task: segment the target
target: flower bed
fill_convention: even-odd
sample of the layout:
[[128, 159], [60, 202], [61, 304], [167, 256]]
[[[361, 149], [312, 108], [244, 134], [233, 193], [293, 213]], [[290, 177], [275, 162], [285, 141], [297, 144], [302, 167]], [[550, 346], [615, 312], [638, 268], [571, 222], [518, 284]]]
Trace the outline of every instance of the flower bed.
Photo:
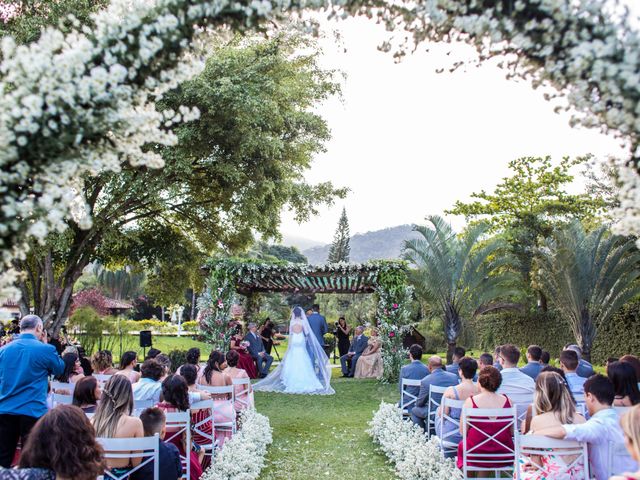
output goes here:
[[411, 422], [403, 420], [400, 409], [392, 404], [382, 402], [378, 410], [369, 424], [371, 429], [367, 431], [391, 462], [395, 464], [395, 470], [398, 478], [405, 480], [419, 480], [423, 479], [436, 480], [453, 480], [462, 479], [462, 473], [456, 467], [451, 459], [444, 459], [435, 438], [428, 441], [420, 428]]
[[231, 439], [226, 441], [223, 447], [215, 457], [213, 465], [205, 471], [200, 480], [256, 480], [265, 464], [264, 459], [267, 451], [267, 447], [272, 441], [272, 431], [268, 417], [260, 414], [254, 410], [250, 409], [243, 412], [240, 420], [242, 427]]

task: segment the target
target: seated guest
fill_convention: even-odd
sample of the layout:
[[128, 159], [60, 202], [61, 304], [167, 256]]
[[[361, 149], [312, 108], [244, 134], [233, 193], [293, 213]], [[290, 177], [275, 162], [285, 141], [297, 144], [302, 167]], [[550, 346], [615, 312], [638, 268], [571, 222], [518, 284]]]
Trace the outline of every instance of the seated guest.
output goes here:
[[268, 374], [274, 357], [266, 353], [262, 340], [257, 331], [256, 323], [249, 323], [248, 327], [249, 331], [244, 339], [249, 344], [247, 348], [251, 356], [257, 365], [258, 375], [261, 378], [265, 378]]
[[163, 368], [164, 372], [160, 380], [162, 381], [169, 376], [172, 372], [172, 365], [170, 357], [167, 355], [162, 353], [157, 355], [155, 359]]
[[[158, 403], [156, 407], [166, 413], [179, 412], [188, 412], [190, 407], [189, 400], [188, 386], [184, 378], [179, 375], [169, 375], [162, 383], [162, 395], [164, 400]], [[191, 480], [198, 480], [202, 474], [202, 469], [201, 460], [196, 453], [189, 448], [190, 456], [191, 476]], [[168, 438], [167, 442], [176, 446], [181, 455], [185, 456], [185, 434], [181, 435], [171, 435], [178, 430], [167, 430]]]
[[633, 406], [640, 403], [640, 393], [636, 379], [635, 371], [631, 364], [624, 362], [614, 362], [607, 368], [607, 375], [609, 379], [613, 384], [615, 393], [614, 406], [627, 407]]
[[354, 374], [354, 378], [374, 378], [378, 379], [382, 377], [383, 371], [381, 348], [382, 344], [379, 338], [377, 329], [373, 328], [367, 346], [357, 362]]
[[[584, 417], [576, 412], [576, 407], [570, 392], [563, 378], [555, 372], [541, 372], [536, 380], [536, 390], [534, 394], [534, 405], [535, 415], [531, 421], [529, 433], [534, 434], [541, 429], [569, 424], [581, 424], [585, 422]], [[557, 476], [552, 475], [545, 476], [545, 480], [563, 480], [567, 478], [579, 478], [584, 475], [584, 464], [578, 461], [568, 472], [566, 468], [576, 460], [575, 456], [562, 455], [561, 450], [555, 455], [519, 459], [520, 478], [524, 480], [540, 480], [540, 471], [532, 467], [531, 463], [544, 467], [547, 472], [560, 472]]]
[[[423, 353], [422, 347], [417, 344], [412, 344], [409, 349], [409, 358], [411, 363], [402, 367], [400, 372], [399, 389], [402, 396], [402, 379], [422, 380], [425, 377], [430, 373], [428, 367], [421, 362], [421, 360]], [[416, 397], [419, 395], [420, 387], [418, 386], [408, 386], [405, 391]], [[404, 395], [404, 404], [408, 403], [411, 399], [411, 397]], [[414, 405], [412, 404], [407, 407], [409, 414]]]
[[[584, 387], [586, 405], [591, 418], [583, 424], [565, 424], [558, 426], [543, 428], [536, 430], [536, 435], [544, 435], [554, 438], [564, 439], [588, 443], [590, 471], [596, 480], [608, 480], [608, 464], [610, 449], [610, 445], [622, 444], [624, 440], [617, 413], [612, 407], [615, 396], [614, 387], [608, 378], [602, 375], [594, 375], [586, 381]], [[634, 469], [636, 465], [631, 458], [626, 459], [618, 458], [614, 466], [616, 473]]]
[[140, 373], [134, 370], [137, 364], [137, 353], [133, 351], [127, 351], [122, 354], [120, 361], [120, 369], [114, 374], [123, 376], [129, 379], [130, 383], [135, 383], [139, 381], [140, 377]]
[[459, 368], [458, 364], [461, 359], [466, 356], [466, 350], [462, 347], [454, 347], [452, 358], [452, 364], [446, 366], [446, 371], [455, 375], [458, 376]]
[[258, 372], [255, 361], [243, 343], [244, 341], [242, 335], [242, 325], [238, 324], [235, 327], [235, 333], [230, 340], [230, 350], [235, 351], [238, 355], [237, 367], [245, 371], [250, 378], [253, 379], [258, 378]]
[[[222, 372], [226, 367], [224, 355], [220, 352], [215, 350], [211, 352], [202, 377], [200, 381], [202, 385], [211, 386], [227, 386], [232, 385], [232, 379], [227, 375]], [[236, 417], [236, 412], [227, 395], [212, 395], [214, 406], [214, 425], [235, 421]], [[221, 429], [215, 428], [215, 438], [221, 447], [224, 444], [225, 440], [231, 437], [231, 433], [226, 429]]]
[[[521, 425], [521, 432], [524, 434], [528, 433], [530, 429], [531, 421], [534, 415], [534, 405], [533, 403], [527, 407], [525, 419]], [[576, 403], [572, 393], [571, 392], [566, 379], [564, 371], [559, 368], [551, 366], [547, 366], [542, 369], [541, 373], [550, 372], [556, 373], [561, 377], [563, 382], [568, 385], [570, 395], [574, 404]], [[535, 399], [535, 392], [534, 394], [534, 401]]]
[[478, 363], [478, 369], [480, 370], [486, 366], [493, 366], [494, 364], [494, 359], [492, 355], [488, 353], [485, 352], [479, 356]]
[[579, 362], [577, 353], [572, 350], [566, 350], [560, 353], [560, 367], [563, 371], [567, 382], [572, 393], [573, 394], [583, 395], [584, 391], [584, 383], [586, 382], [586, 378], [579, 376], [576, 372]]
[[498, 393], [505, 395], [531, 394], [532, 395], [535, 389], [535, 382], [530, 376], [520, 371], [517, 366], [520, 356], [520, 351], [516, 346], [509, 344], [501, 346], [499, 361], [502, 366], [501, 374], [502, 378], [501, 385]]
[[[468, 451], [472, 450], [474, 454], [508, 454], [514, 447], [512, 433], [509, 428], [505, 428], [509, 423], [505, 421], [494, 421], [490, 422], [483, 422], [481, 431], [472, 425], [466, 432], [466, 446]], [[502, 379], [499, 371], [493, 367], [485, 367], [479, 372], [478, 383], [480, 393], [470, 397], [464, 403], [463, 409], [489, 409], [510, 408], [511, 404], [508, 398], [504, 395], [496, 393], [500, 386]], [[474, 461], [466, 462], [470, 466], [492, 468], [499, 468], [513, 465], [513, 460], [497, 460], [493, 461], [489, 458], [476, 457]], [[458, 469], [463, 467], [463, 454], [464, 442], [461, 441], [458, 446], [457, 461]], [[494, 439], [486, 440], [490, 437]]]
[[73, 394], [73, 405], [74, 405], [80, 408], [86, 413], [94, 413], [97, 407], [98, 402], [101, 397], [102, 392], [98, 381], [92, 376], [84, 377], [77, 382]]
[[633, 367], [636, 373], [636, 378], [638, 383], [640, 383], [640, 360], [637, 356], [633, 355], [625, 355], [621, 357], [619, 361], [623, 362], [628, 363]]
[[[185, 365], [191, 365], [195, 367], [199, 374], [200, 368], [200, 357], [201, 353], [199, 348], [195, 347], [191, 348], [187, 351], [186, 357], [186, 361]], [[183, 369], [181, 365], [176, 371], [176, 375], [182, 375], [181, 369]]]
[[582, 358], [582, 349], [578, 345], [570, 344], [565, 347], [565, 350], [572, 350], [576, 352], [578, 356], [579, 364], [576, 372], [580, 377], [588, 378], [596, 373], [595, 372], [591, 364]]
[[[411, 417], [412, 421], [420, 426], [426, 431], [428, 420], [429, 393], [431, 385], [442, 387], [446, 387], [453, 386], [458, 384], [458, 377], [455, 375], [444, 370], [442, 360], [439, 356], [433, 356], [429, 358], [428, 365], [430, 374], [422, 379], [418, 396], [415, 405], [411, 411]], [[438, 404], [440, 403], [442, 394], [434, 394], [431, 399]], [[432, 410], [435, 414], [435, 406], [432, 405]]]
[[542, 366], [542, 368], [549, 366], [550, 360], [551, 359], [549, 351], [543, 350], [541, 355], [540, 362]]
[[187, 383], [188, 388], [189, 392], [189, 403], [192, 404], [201, 401], [210, 399], [211, 397], [209, 393], [198, 389], [196, 385], [197, 379], [197, 373], [196, 369], [194, 365], [186, 364], [182, 366], [182, 376]]
[[359, 325], [355, 330], [355, 335], [349, 348], [348, 353], [340, 358], [341, 366], [343, 377], [353, 377], [358, 360], [368, 345], [368, 338], [363, 333], [365, 328]]
[[108, 375], [112, 375], [118, 372], [113, 366], [113, 361], [111, 352], [107, 350], [101, 350], [94, 353], [91, 359], [91, 365], [94, 374]]
[[494, 350], [494, 357], [495, 361], [493, 366], [499, 371], [503, 370], [502, 369], [502, 365], [500, 363], [500, 358], [501, 346], [496, 346]]
[[616, 357], [608, 357], [605, 364], [605, 374], [606, 374], [608, 367], [612, 363], [620, 361], [620, 359]]
[[[633, 460], [640, 466], [640, 406], [636, 406], [622, 416], [620, 422], [624, 435], [626, 448]], [[634, 473], [628, 472], [618, 476], [611, 477], [611, 480], [640, 480], [640, 469]]]
[[[85, 377], [77, 354], [71, 353], [67, 353], [62, 356], [62, 359], [65, 365], [65, 368], [62, 374], [54, 377], [56, 381], [64, 383], [76, 383], [80, 379]], [[64, 392], [55, 392], [63, 394]], [[71, 394], [71, 392], [67, 392], [66, 394]]]
[[78, 353], [79, 359], [84, 376], [89, 376], [93, 374], [93, 370], [90, 359], [86, 355], [85, 349], [81, 345], [78, 348]]
[[[459, 376], [461, 380], [460, 384], [455, 386], [449, 387], [441, 397], [445, 398], [459, 400], [463, 401], [480, 392], [473, 380], [477, 371], [478, 365], [476, 361], [469, 357], [463, 357], [459, 362]], [[436, 418], [435, 429], [436, 433], [439, 437], [455, 430], [457, 433], [446, 437], [447, 442], [458, 443], [463, 439], [460, 433], [460, 422], [461, 408], [444, 408], [440, 405]], [[455, 421], [455, 422], [445, 418], [440, 422], [437, 417], [442, 417], [443, 413]]]
[[102, 447], [96, 442], [94, 429], [84, 413], [75, 406], [67, 405], [61, 405], [47, 413], [35, 424], [27, 441], [23, 447], [20, 458], [19, 469], [7, 470], [0, 468], [0, 478], [14, 480], [34, 479], [41, 480], [67, 479], [82, 480], [94, 480], [103, 475], [105, 466]]
[[[237, 413], [246, 408], [254, 408], [254, 398], [251, 384], [248, 385], [249, 391], [248, 393], [243, 393], [247, 387], [246, 385], [235, 385], [234, 388], [236, 400], [234, 404]], [[237, 363], [238, 365], [239, 356], [237, 352], [231, 349], [226, 355], [227, 368], [223, 372], [232, 379], [243, 378], [249, 378], [245, 370], [238, 368]]]
[[155, 348], [151, 348], [147, 354], [145, 358], [145, 360], [151, 359], [155, 359], [158, 355], [162, 353], [161, 350]]
[[540, 346], [534, 345], [530, 345], [527, 350], [527, 354], [526, 355], [528, 364], [521, 368], [520, 367], [520, 371], [531, 377], [534, 381], [536, 379], [542, 368], [541, 362], [542, 350]]
[[159, 401], [161, 392], [161, 379], [165, 371], [164, 367], [155, 359], [148, 360], [145, 360], [141, 367], [141, 379], [133, 385], [133, 396], [136, 401], [150, 400], [156, 403]]
[[[96, 437], [109, 438], [133, 438], [144, 437], [144, 433], [142, 423], [139, 418], [132, 416], [134, 404], [134, 400], [131, 383], [125, 375], [115, 375], [107, 381], [104, 387], [101, 400], [92, 419]], [[107, 465], [118, 477], [124, 475], [134, 467], [141, 463], [142, 457], [121, 458], [113, 458], [108, 460]]]
[[[182, 476], [183, 469], [178, 448], [172, 443], [163, 441], [166, 435], [166, 417], [163, 411], [158, 408], [150, 408], [143, 411], [140, 416], [144, 431], [144, 436], [149, 437], [158, 434], [160, 439], [159, 448], [159, 480], [176, 480]], [[154, 476], [154, 466], [152, 461], [144, 465], [133, 473], [129, 480], [153, 480]]]

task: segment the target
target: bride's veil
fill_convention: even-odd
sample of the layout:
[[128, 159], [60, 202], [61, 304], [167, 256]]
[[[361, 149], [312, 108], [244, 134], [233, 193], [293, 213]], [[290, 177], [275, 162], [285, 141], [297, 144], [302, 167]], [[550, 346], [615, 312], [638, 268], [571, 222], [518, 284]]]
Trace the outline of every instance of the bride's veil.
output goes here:
[[[331, 372], [329, 364], [329, 360], [324, 350], [320, 344], [311, 328], [308, 320], [304, 311], [301, 307], [295, 307], [292, 311], [289, 327], [289, 335], [291, 335], [295, 326], [301, 324], [306, 344], [306, 349], [314, 366], [315, 373], [322, 386], [321, 390], [310, 392], [314, 394], [328, 395], [336, 393], [330, 384]], [[285, 387], [282, 381], [282, 373], [287, 360], [286, 353], [283, 359], [273, 372], [272, 372], [264, 379], [254, 385], [254, 389], [260, 391], [283, 391]]]

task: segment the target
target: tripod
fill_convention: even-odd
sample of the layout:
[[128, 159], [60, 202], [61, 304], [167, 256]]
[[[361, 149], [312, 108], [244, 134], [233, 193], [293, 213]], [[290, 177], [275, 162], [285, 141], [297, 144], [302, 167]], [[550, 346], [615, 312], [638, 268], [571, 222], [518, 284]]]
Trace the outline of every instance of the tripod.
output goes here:
[[275, 354], [276, 355], [279, 362], [281, 361], [281, 359], [276, 347], [275, 343], [273, 344], [272, 345], [272, 349]]

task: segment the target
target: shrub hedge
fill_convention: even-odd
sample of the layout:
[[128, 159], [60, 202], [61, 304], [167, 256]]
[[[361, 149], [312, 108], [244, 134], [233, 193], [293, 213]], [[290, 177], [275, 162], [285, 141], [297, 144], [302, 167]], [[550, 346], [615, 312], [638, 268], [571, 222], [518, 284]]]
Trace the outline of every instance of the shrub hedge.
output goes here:
[[[505, 312], [480, 316], [473, 320], [466, 322], [464, 331], [458, 343], [468, 348], [481, 349], [492, 352], [495, 346], [506, 343], [512, 343], [524, 349], [531, 344], [537, 344], [551, 353], [552, 358], [557, 358], [564, 345], [575, 340], [568, 323], [560, 317], [557, 312], [551, 310], [545, 313], [539, 312]], [[616, 314], [608, 324], [599, 325], [592, 353], [592, 361], [597, 364], [604, 364], [609, 356], [619, 356], [630, 353], [637, 355], [640, 351], [640, 302], [634, 302], [626, 305]]]

